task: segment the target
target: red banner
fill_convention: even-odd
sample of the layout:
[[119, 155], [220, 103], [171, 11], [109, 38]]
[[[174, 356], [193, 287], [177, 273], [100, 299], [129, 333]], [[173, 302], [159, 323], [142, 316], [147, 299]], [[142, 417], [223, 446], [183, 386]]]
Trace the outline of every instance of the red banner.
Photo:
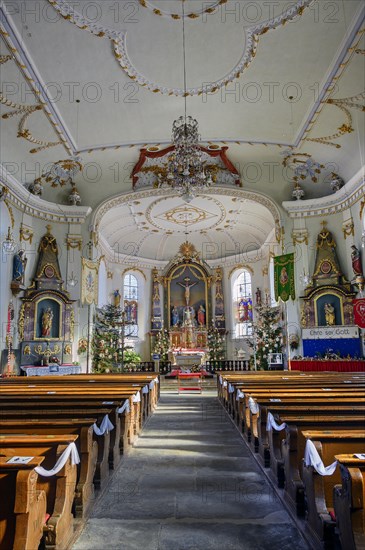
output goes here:
[[365, 328], [365, 298], [360, 298], [362, 299], [357, 299], [353, 300], [354, 310], [354, 322], [361, 328]]

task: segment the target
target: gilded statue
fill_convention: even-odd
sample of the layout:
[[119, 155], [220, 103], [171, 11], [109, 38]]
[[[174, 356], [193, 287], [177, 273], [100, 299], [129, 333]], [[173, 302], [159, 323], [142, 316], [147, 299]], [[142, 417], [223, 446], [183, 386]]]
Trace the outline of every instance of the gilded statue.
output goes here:
[[330, 303], [325, 303], [324, 308], [325, 318], [326, 324], [327, 326], [331, 326], [335, 325], [335, 311], [333, 305]]

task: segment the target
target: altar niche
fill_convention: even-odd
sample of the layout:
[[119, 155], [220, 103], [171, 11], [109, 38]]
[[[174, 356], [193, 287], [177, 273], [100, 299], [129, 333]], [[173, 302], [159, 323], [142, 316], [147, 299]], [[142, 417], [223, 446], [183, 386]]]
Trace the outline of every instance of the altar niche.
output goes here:
[[165, 278], [167, 285], [167, 312], [168, 326], [172, 348], [176, 349], [181, 348], [190, 349], [205, 348], [207, 344], [207, 328], [210, 317], [210, 306], [208, 298], [208, 275], [203, 267], [195, 263], [191, 262], [177, 265], [173, 267]]
[[35, 303], [35, 315], [34, 320], [35, 324], [34, 329], [35, 340], [57, 340], [62, 338], [62, 333], [61, 329], [62, 325], [62, 303], [54, 298], [45, 298]]

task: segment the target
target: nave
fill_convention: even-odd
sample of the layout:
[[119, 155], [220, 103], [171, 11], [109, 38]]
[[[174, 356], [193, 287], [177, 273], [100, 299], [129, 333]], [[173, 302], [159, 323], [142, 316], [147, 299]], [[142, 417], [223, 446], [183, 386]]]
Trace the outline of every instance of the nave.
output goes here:
[[292, 549], [303, 550], [308, 548], [283, 505], [258, 465], [240, 434], [217, 399], [215, 390], [205, 390], [203, 395], [177, 395], [176, 391], [166, 390], [162, 391], [159, 403], [130, 452], [123, 457], [104, 492], [98, 500], [80, 537], [74, 545], [72, 550], [99, 550], [104, 547], [110, 550], [208, 550], [223, 549], [227, 550]]

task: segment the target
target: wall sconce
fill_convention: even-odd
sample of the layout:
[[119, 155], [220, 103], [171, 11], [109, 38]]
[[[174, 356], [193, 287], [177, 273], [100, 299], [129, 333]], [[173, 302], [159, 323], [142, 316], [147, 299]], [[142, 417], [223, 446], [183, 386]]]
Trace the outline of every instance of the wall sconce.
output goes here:
[[299, 276], [299, 280], [301, 284], [302, 287], [306, 288], [306, 287], [311, 285], [312, 283], [312, 279], [309, 275], [309, 273], [306, 273], [305, 269], [303, 269], [303, 273]]
[[15, 251], [16, 245], [12, 235], [10, 225], [8, 228], [8, 232], [6, 238], [3, 242], [2, 244], [3, 250], [6, 253], [12, 253]]
[[74, 271], [72, 271], [70, 276], [67, 279], [67, 286], [74, 287], [78, 284], [78, 280], [75, 276], [73, 272]]

